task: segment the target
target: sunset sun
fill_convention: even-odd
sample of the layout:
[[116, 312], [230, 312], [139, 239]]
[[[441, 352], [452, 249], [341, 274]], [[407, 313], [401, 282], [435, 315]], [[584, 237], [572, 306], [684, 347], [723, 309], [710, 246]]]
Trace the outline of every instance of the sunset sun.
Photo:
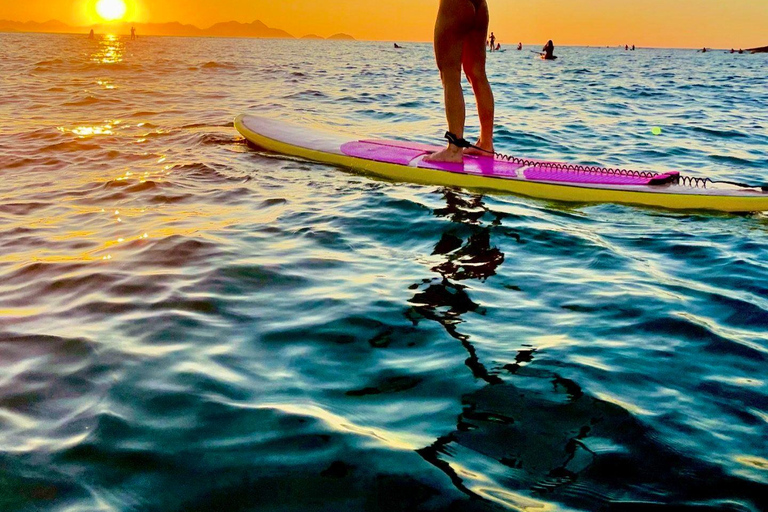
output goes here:
[[106, 21], [112, 21], [121, 19], [126, 14], [126, 5], [124, 0], [98, 0], [96, 7], [97, 14]]

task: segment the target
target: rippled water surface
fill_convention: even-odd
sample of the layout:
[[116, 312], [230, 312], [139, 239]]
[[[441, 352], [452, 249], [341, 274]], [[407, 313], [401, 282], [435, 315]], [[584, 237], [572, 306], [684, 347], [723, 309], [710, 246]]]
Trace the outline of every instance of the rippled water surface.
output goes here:
[[[247, 146], [231, 125], [235, 114], [252, 112], [359, 134], [438, 142], [444, 128], [441, 91], [429, 45], [412, 44], [397, 52], [386, 43], [106, 37], [90, 42], [82, 36], [0, 34], [0, 506], [1, 510], [220, 511], [768, 510], [768, 222], [763, 214], [743, 216], [678, 213], [616, 205], [572, 205], [371, 179], [342, 169], [267, 154]], [[560, 61], [544, 63], [527, 51], [490, 54], [488, 66], [497, 100], [498, 150], [526, 156], [689, 173], [757, 183], [768, 180], [768, 63], [765, 57], [688, 51], [558, 48]]]

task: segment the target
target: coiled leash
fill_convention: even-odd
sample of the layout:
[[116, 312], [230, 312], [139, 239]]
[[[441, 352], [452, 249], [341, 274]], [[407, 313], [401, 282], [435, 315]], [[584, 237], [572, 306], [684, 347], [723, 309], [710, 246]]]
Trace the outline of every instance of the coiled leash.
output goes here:
[[[546, 168], [571, 172], [597, 174], [609, 176], [625, 176], [649, 179], [649, 184], [656, 185], [677, 182], [682, 178], [678, 175], [672, 174], [660, 175], [652, 172], [613, 168], [551, 162], [544, 162], [529, 160], [484, 149], [472, 144], [464, 138], [460, 138], [451, 132], [446, 132], [445, 137], [449, 143], [460, 148], [472, 148], [496, 157], [501, 160], [525, 166], [535, 166], [539, 168]], [[706, 188], [706, 183], [709, 179], [683, 177], [683, 181], [688, 181], [698, 187]]]

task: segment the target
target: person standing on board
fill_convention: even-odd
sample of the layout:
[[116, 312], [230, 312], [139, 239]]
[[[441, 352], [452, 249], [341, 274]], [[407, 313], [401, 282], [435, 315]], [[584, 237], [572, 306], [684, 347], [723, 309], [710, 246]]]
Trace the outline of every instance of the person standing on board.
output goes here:
[[[494, 98], [486, 73], [486, 51], [485, 46], [489, 22], [489, 13], [486, 0], [441, 0], [438, 12], [434, 35], [434, 48], [436, 61], [443, 85], [446, 116], [448, 125], [448, 146], [442, 150], [427, 156], [423, 160], [435, 162], [462, 162], [464, 152], [457, 142], [463, 145], [464, 130], [466, 113], [461, 80], [462, 67], [472, 87], [476, 100], [480, 124], [480, 136], [476, 146], [492, 153], [493, 148]], [[467, 154], [478, 154], [482, 151], [468, 149]], [[495, 36], [491, 33], [491, 41], [495, 42]]]
[[490, 39], [490, 47], [491, 51], [493, 51], [495, 46], [495, 40], [496, 40], [495, 36], [493, 32], [491, 32]]
[[136, 40], [135, 27], [131, 27], [131, 40]]

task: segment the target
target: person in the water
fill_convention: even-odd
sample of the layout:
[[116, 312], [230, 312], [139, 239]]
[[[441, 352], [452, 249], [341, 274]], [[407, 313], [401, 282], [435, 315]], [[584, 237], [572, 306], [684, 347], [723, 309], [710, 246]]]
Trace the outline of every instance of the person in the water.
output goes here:
[[523, 49], [523, 46], [521, 42], [520, 41], [517, 47], [517, 50], [520, 51]]
[[89, 39], [93, 39], [95, 38], [95, 34], [93, 29], [91, 29], [88, 37]]
[[396, 49], [400, 49], [403, 47], [401, 46], [396, 43], [394, 43], [394, 48]]
[[546, 60], [553, 60], [557, 58], [557, 57], [553, 55], [554, 49], [554, 45], [552, 40], [549, 40], [543, 48], [542, 51], [542, 58]]
[[[461, 79], [462, 67], [472, 87], [476, 100], [480, 125], [480, 137], [475, 145], [489, 152], [493, 151], [494, 98], [486, 73], [486, 52], [485, 43], [488, 32], [489, 18], [488, 6], [485, 0], [440, 0], [440, 4], [434, 34], [434, 48], [437, 66], [440, 72], [443, 88], [449, 139], [448, 146], [442, 150], [427, 156], [424, 160], [436, 162], [462, 162], [464, 151], [457, 143], [463, 140], [466, 114]], [[467, 154], [477, 154], [483, 152], [467, 148]], [[495, 42], [495, 36], [491, 33], [491, 40]], [[449, 135], [456, 138], [451, 140]]]

